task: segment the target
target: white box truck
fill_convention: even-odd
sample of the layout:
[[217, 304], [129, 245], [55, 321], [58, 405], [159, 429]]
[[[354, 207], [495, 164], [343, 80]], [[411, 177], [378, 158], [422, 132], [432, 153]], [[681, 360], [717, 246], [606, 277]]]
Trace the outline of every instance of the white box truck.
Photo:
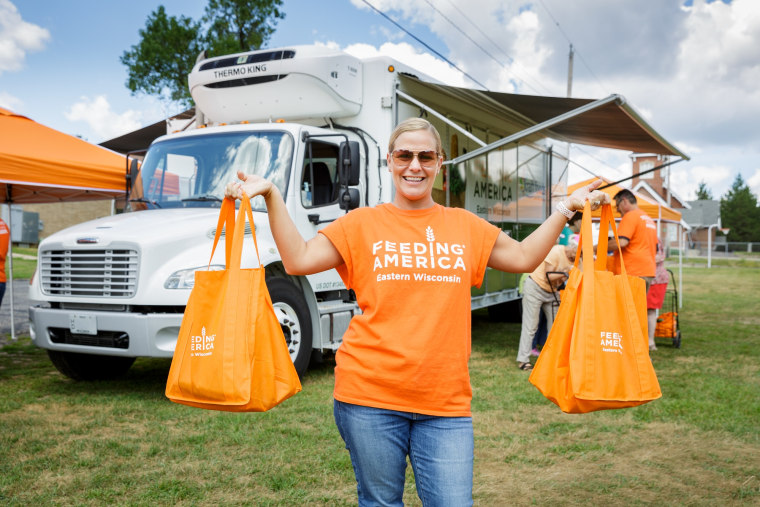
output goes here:
[[[394, 191], [384, 157], [390, 133], [399, 120], [424, 114], [442, 133], [447, 164], [435, 183], [434, 198], [443, 205], [466, 207], [520, 240], [539, 225], [551, 209], [552, 191], [561, 196], [566, 188], [566, 163], [540, 131], [524, 130], [535, 123], [476, 90], [445, 86], [388, 57], [362, 59], [322, 46], [279, 48], [199, 60], [188, 79], [196, 107], [196, 118], [186, 129], [157, 138], [146, 151], [139, 169], [132, 163], [127, 178], [129, 203], [124, 213], [76, 225], [46, 238], [39, 246], [38, 267], [30, 288], [30, 331], [34, 344], [47, 350], [53, 363], [64, 374], [75, 379], [99, 379], [124, 374], [137, 357], [171, 357], [196, 270], [207, 269], [224, 187], [240, 170], [265, 176], [277, 185], [302, 236], [312, 238], [320, 228], [356, 207], [390, 202]], [[308, 276], [287, 275], [271, 235], [262, 199], [252, 201], [261, 262], [266, 266], [268, 286], [297, 370], [302, 374], [313, 357], [334, 352], [358, 307], [335, 270]], [[518, 275], [489, 270], [482, 288], [473, 290], [472, 309], [488, 307], [495, 315], [518, 298]], [[222, 269], [225, 249], [219, 246], [210, 269]], [[251, 266], [256, 260], [249, 240], [243, 257]]]

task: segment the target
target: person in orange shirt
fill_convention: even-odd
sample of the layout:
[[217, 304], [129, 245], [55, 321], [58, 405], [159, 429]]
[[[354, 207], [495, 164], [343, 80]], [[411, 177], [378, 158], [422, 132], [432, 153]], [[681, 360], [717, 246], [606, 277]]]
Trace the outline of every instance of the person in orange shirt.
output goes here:
[[[623, 189], [614, 196], [617, 209], [623, 216], [618, 227], [618, 234], [620, 241], [620, 249], [627, 274], [641, 277], [646, 283], [647, 292], [655, 276], [655, 259], [657, 243], [657, 227], [653, 220], [642, 210], [638, 206], [636, 196], [629, 190]], [[614, 265], [620, 267], [618, 247], [613, 237], [608, 244], [608, 251], [614, 252]]]
[[0, 305], [2, 302], [6, 289], [6, 282], [7, 282], [5, 266], [6, 258], [9, 250], [10, 238], [10, 233], [9, 229], [4, 221], [0, 218]]
[[481, 284], [487, 267], [518, 273], [530, 272], [544, 259], [571, 215], [589, 199], [595, 208], [610, 199], [597, 189], [601, 180], [573, 193], [538, 229], [520, 243], [496, 227], [466, 210], [439, 206], [432, 198], [433, 183], [443, 163], [441, 139], [435, 128], [424, 119], [413, 118], [400, 123], [390, 137], [386, 161], [396, 190], [392, 202], [353, 210], [325, 227], [313, 238], [305, 242], [291, 218], [277, 186], [259, 176], [237, 173], [241, 181], [228, 184], [224, 193], [230, 198], [262, 195], [266, 202], [271, 230], [287, 273], [304, 276], [336, 267], [347, 288], [354, 289], [362, 313], [353, 317], [335, 358], [334, 418], [351, 458], [357, 482], [359, 505], [402, 505], [407, 456], [414, 470], [418, 494], [424, 505], [472, 505], [472, 481], [474, 442], [470, 404], [472, 396], [468, 367], [470, 352], [470, 288]]

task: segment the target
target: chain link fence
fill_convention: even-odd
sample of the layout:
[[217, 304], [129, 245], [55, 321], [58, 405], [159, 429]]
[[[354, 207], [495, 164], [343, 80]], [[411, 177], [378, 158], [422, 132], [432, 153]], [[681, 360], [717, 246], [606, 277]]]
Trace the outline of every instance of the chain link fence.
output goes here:
[[[716, 257], [732, 257], [755, 254], [760, 255], [760, 242], [738, 242], [716, 241], [709, 246], [712, 250], [712, 255]], [[684, 254], [687, 256], [707, 256], [708, 252], [708, 242], [694, 241], [687, 244]], [[678, 248], [671, 248], [671, 253], [678, 253]]]

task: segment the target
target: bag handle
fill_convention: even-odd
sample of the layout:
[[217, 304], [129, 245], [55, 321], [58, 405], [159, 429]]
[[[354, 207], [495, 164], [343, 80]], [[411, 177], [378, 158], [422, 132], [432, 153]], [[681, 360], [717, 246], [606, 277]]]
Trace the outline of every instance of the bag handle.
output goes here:
[[[590, 270], [583, 269], [585, 274], [591, 271], [606, 271], [606, 262], [608, 243], [607, 231], [611, 228], [617, 244], [621, 266], [621, 271], [623, 275], [627, 275], [622, 257], [622, 253], [619, 238], [612, 211], [611, 204], [604, 204], [601, 209], [601, 216], [599, 234], [599, 238], [597, 248], [597, 257], [594, 262], [594, 269]], [[593, 237], [591, 227], [591, 211], [589, 201], [585, 201], [584, 207], [579, 241], [580, 247], [577, 252], [574, 264], [575, 269], [579, 267], [579, 260], [582, 254], [584, 259], [594, 259], [593, 252]]]
[[261, 266], [260, 256], [257, 241], [255, 228], [250, 201], [247, 195], [243, 192], [240, 209], [236, 220], [235, 213], [235, 203], [233, 199], [229, 198], [223, 199], [211, 254], [208, 267], [209, 267], [213, 258], [216, 247], [221, 236], [222, 226], [225, 225], [225, 262], [227, 269], [240, 269], [246, 217], [248, 218], [255, 249], [258, 265]]
[[[611, 228], [615, 239], [620, 261], [621, 272], [624, 276], [627, 275], [622, 255], [622, 251], [616, 225], [613, 214], [611, 204], [605, 204], [602, 208], [600, 227], [600, 235], [597, 252], [602, 251], [607, 252], [608, 242], [608, 238], [607, 231]], [[604, 256], [598, 256], [596, 263], [596, 270], [606, 270], [606, 255]], [[605, 235], [601, 235], [601, 231], [605, 231]]]
[[234, 200], [230, 198], [223, 198], [215, 234], [212, 250], [207, 269], [209, 269], [219, 240], [224, 227], [226, 236], [225, 247], [225, 260], [228, 261], [231, 255], [232, 242], [234, 235], [235, 213], [235, 207]]
[[590, 269], [588, 267], [589, 265], [593, 265], [594, 254], [593, 249], [593, 237], [591, 225], [591, 214], [590, 203], [587, 199], [584, 204], [584, 207], [581, 224], [581, 229], [579, 241], [580, 247], [577, 252], [574, 267], [578, 268], [579, 259], [582, 253], [582, 255], [584, 262], [582, 267], [584, 275], [594, 271], [594, 268]]

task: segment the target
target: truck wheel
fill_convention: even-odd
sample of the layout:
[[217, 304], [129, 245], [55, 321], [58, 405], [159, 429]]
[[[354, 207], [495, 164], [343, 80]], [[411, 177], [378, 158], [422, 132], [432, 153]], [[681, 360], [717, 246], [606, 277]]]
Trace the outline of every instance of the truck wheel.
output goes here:
[[312, 348], [312, 331], [311, 320], [307, 304], [302, 292], [291, 282], [285, 279], [273, 277], [266, 280], [267, 285], [277, 317], [281, 325], [291, 358], [299, 377], [305, 373], [308, 367]]
[[135, 361], [135, 357], [109, 356], [85, 354], [48, 350], [48, 355], [53, 364], [60, 373], [74, 380], [81, 381], [104, 380], [114, 379], [123, 376]]

